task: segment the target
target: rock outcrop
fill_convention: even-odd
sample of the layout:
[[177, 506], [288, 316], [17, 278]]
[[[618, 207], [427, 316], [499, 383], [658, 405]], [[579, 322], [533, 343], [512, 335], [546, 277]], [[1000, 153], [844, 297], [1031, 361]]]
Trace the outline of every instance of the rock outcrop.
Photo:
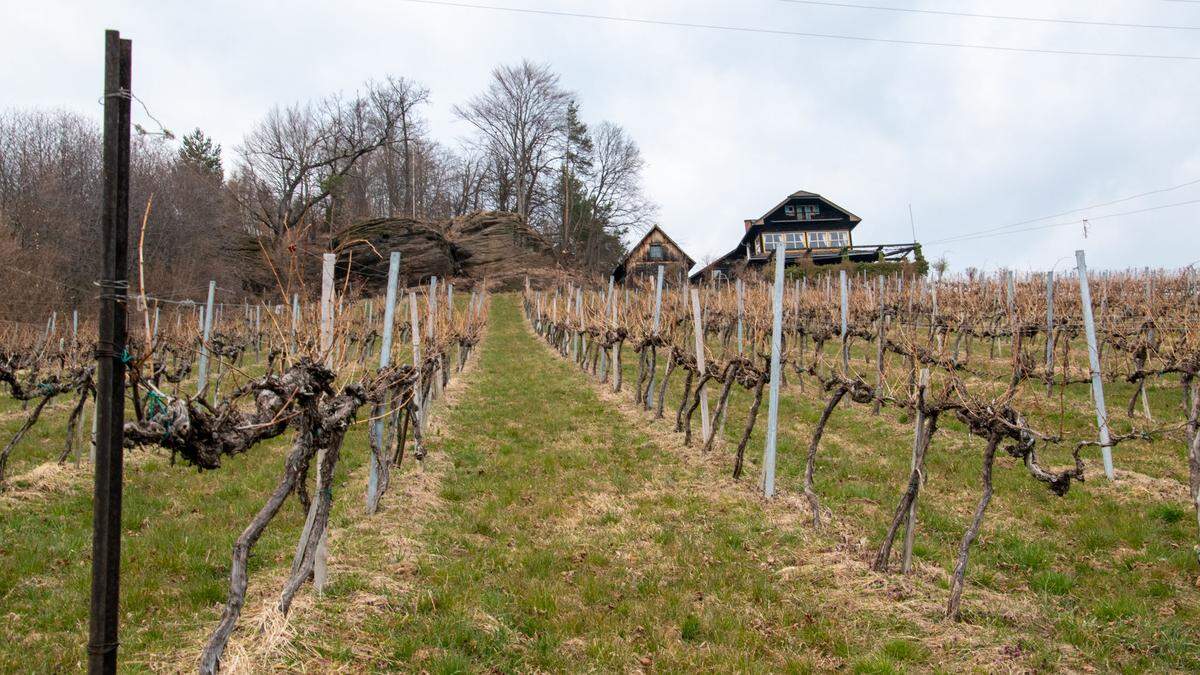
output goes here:
[[485, 282], [491, 290], [514, 290], [520, 287], [527, 276], [538, 285], [562, 274], [552, 247], [517, 214], [505, 212], [476, 212], [447, 220], [433, 221], [409, 218], [384, 218], [368, 220], [345, 228], [334, 237], [333, 245], [339, 252], [339, 266], [343, 268], [348, 263], [370, 286], [383, 285], [387, 275], [389, 251], [401, 251], [401, 285], [419, 284], [433, 275], [473, 283]]

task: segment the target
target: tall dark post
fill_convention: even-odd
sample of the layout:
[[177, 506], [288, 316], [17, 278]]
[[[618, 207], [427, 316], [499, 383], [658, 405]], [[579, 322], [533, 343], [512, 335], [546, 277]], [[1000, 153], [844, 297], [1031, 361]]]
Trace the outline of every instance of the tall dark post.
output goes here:
[[103, 134], [103, 201], [101, 207], [101, 242], [103, 276], [100, 285], [99, 330], [97, 349], [97, 419], [93, 535], [93, 555], [89, 644], [89, 673], [115, 673], [117, 657], [123, 444], [124, 394], [126, 339], [127, 246], [128, 234], [131, 85], [131, 41], [120, 39], [118, 31], [108, 30], [105, 34], [104, 123]]

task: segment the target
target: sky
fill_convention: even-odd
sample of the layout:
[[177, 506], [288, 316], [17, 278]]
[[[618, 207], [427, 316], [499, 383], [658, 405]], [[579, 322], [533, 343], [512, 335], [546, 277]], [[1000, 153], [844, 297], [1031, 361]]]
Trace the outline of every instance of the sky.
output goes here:
[[[659, 206], [658, 221], [697, 261], [727, 252], [737, 243], [744, 219], [758, 217], [796, 189], [820, 193], [863, 218], [853, 237], [862, 245], [922, 241], [927, 258], [945, 257], [952, 269], [1065, 270], [1082, 247], [1092, 268], [1179, 267], [1200, 262], [1200, 0], [838, 0], [833, 3], [1039, 18], [1194, 28], [1152, 28], [938, 15], [776, 0], [473, 0], [474, 7], [392, 0], [325, 2], [77, 2], [0, 0], [9, 58], [0, 67], [0, 109], [61, 107], [100, 117], [104, 28], [116, 28], [133, 41], [133, 90], [164, 125], [179, 134], [199, 126], [223, 145], [229, 165], [243, 136], [271, 107], [353, 90], [369, 79], [393, 74], [412, 78], [432, 90], [426, 114], [434, 138], [453, 145], [471, 132], [450, 110], [484, 88], [493, 67], [526, 59], [551, 65], [579, 101], [585, 122], [609, 120], [624, 126], [642, 148], [647, 195]], [[851, 39], [986, 45], [1006, 49], [972, 49]], [[619, 17], [626, 21], [497, 10], [488, 7]], [[135, 105], [134, 122], [154, 126]], [[1100, 52], [1189, 59], [1094, 55]]]

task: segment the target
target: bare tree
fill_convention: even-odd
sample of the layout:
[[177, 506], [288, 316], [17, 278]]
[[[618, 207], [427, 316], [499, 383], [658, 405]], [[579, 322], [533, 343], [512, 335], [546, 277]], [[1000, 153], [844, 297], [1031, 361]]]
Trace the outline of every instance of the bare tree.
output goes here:
[[519, 65], [497, 67], [492, 74], [492, 80], [486, 90], [463, 105], [454, 107], [454, 112], [477, 129], [481, 135], [483, 147], [492, 158], [492, 166], [499, 187], [500, 207], [507, 208], [511, 197], [513, 210], [529, 219], [539, 205], [538, 193], [540, 181], [556, 158], [555, 151], [564, 128], [566, 106], [570, 99], [569, 94], [560, 86], [558, 76], [547, 66], [524, 61]]
[[366, 94], [347, 99], [333, 95], [312, 104], [273, 108], [259, 125], [249, 133], [239, 150], [242, 156], [239, 179], [251, 193], [241, 192], [243, 206], [252, 214], [262, 233], [278, 236], [298, 226], [317, 205], [326, 205], [326, 224], [330, 227], [337, 210], [332, 197], [360, 159], [392, 141], [404, 107], [393, 103], [391, 86], [370, 84]]
[[[417, 216], [416, 173], [414, 169], [413, 146], [423, 138], [426, 132], [424, 120], [415, 113], [418, 106], [428, 103], [429, 95], [428, 89], [406, 78], [389, 76], [384, 82], [372, 87], [371, 96], [376, 107], [389, 112], [397, 121], [396, 127], [392, 129], [383, 147], [383, 164], [388, 202], [388, 215], [396, 215], [407, 202], [409, 214], [413, 217]], [[397, 134], [400, 146], [396, 149]], [[407, 199], [403, 195], [406, 191]]]
[[593, 203], [596, 220], [611, 232], [619, 235], [631, 230], [642, 228], [652, 221], [657, 209], [645, 196], [642, 190], [642, 171], [645, 164], [637, 145], [619, 125], [605, 121], [597, 126], [592, 139], [594, 149], [593, 162], [587, 183], [590, 199]]

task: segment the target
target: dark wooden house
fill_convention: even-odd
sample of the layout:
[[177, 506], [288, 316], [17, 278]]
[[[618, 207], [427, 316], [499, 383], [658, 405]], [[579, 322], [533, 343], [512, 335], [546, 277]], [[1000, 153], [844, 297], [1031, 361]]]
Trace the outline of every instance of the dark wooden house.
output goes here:
[[687, 276], [696, 262], [684, 252], [682, 248], [656, 224], [629, 251], [614, 268], [612, 275], [615, 282], [620, 283], [627, 278], [639, 276], [656, 276], [659, 265], [664, 267], [664, 278], [673, 281]]
[[818, 194], [801, 190], [791, 194], [759, 218], [744, 221], [744, 233], [737, 246], [731, 251], [692, 275], [693, 280], [706, 280], [734, 276], [743, 269], [761, 266], [769, 260], [774, 249], [783, 248], [787, 265], [804, 261], [814, 264], [833, 264], [845, 261], [864, 262], [904, 260], [915, 248], [916, 244], [854, 245], [853, 230], [862, 221], [858, 216]]

